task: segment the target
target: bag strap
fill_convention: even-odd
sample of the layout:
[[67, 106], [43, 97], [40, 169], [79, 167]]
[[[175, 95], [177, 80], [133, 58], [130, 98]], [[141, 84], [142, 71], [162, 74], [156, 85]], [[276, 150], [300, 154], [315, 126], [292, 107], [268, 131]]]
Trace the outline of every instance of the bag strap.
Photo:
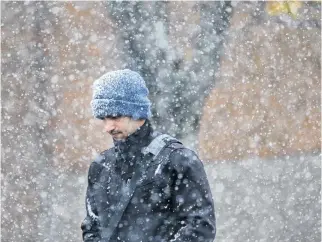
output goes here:
[[144, 154], [142, 166], [137, 169], [129, 183], [127, 183], [118, 205], [115, 209], [110, 219], [113, 223], [107, 228], [103, 228], [102, 233], [102, 242], [108, 242], [113, 234], [121, 219], [133, 195], [136, 188], [142, 181], [145, 176], [147, 169], [152, 161], [157, 159], [162, 151], [168, 146], [173, 143], [180, 143], [178, 140], [166, 134], [160, 134], [155, 138], [154, 138], [148, 146], [142, 149], [142, 153]]
[[169, 135], [165, 134], [161, 134], [152, 140], [152, 141], [148, 146], [142, 149], [142, 153], [145, 155], [149, 153], [153, 154], [154, 158], [152, 159], [155, 160], [156, 159], [163, 148], [171, 142], [179, 142], [178, 140], [174, 138]]

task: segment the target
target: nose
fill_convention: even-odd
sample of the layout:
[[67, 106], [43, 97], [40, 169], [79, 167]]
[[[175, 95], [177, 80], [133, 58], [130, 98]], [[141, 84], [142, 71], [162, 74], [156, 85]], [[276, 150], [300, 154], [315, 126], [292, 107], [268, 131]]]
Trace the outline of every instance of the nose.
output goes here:
[[103, 120], [104, 124], [104, 131], [108, 133], [109, 133], [113, 130], [115, 129], [115, 121], [110, 119], [105, 119]]

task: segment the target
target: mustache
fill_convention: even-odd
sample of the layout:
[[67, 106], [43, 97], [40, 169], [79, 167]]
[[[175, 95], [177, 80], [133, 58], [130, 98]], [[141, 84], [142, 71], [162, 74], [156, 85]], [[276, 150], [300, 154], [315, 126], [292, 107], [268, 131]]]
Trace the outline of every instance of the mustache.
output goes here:
[[123, 133], [121, 131], [113, 130], [108, 133], [112, 135], [120, 134]]

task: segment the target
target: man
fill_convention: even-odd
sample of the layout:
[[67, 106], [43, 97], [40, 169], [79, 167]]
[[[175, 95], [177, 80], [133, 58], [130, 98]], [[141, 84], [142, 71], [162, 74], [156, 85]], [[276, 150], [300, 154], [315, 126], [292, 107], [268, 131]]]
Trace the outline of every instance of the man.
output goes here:
[[93, 83], [93, 99], [91, 103], [94, 116], [103, 122], [105, 131], [111, 135], [114, 141], [114, 147], [103, 152], [92, 163], [89, 169], [86, 201], [87, 215], [82, 224], [84, 242], [106, 242], [110, 241], [143, 242], [174, 242], [193, 241], [212, 242], [215, 237], [215, 218], [212, 198], [209, 186], [202, 163], [194, 152], [184, 147], [180, 142], [168, 135], [159, 133], [153, 130], [149, 121], [151, 116], [148, 90], [142, 77], [136, 72], [129, 70], [121, 70], [107, 73]]

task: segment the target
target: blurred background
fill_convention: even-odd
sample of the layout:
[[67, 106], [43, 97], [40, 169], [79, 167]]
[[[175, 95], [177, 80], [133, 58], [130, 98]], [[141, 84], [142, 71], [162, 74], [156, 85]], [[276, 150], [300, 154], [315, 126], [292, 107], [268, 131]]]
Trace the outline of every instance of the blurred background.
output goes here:
[[150, 98], [153, 103], [153, 124], [158, 130], [166, 132], [182, 140], [185, 145], [197, 151], [204, 163], [214, 197], [217, 220], [217, 241], [321, 241], [321, 19], [321, 2], [284, 1], [278, 2], [118, 2], [67, 2], [35, 1], [17, 2], [1, 1], [1, 8], [1, 239], [7, 242], [66, 241], [81, 241], [80, 224], [85, 214], [84, 197], [87, 184], [87, 170], [96, 154], [112, 146], [100, 122], [92, 118], [90, 107], [93, 81], [108, 71], [125, 68], [138, 71], [144, 78], [150, 90]]

